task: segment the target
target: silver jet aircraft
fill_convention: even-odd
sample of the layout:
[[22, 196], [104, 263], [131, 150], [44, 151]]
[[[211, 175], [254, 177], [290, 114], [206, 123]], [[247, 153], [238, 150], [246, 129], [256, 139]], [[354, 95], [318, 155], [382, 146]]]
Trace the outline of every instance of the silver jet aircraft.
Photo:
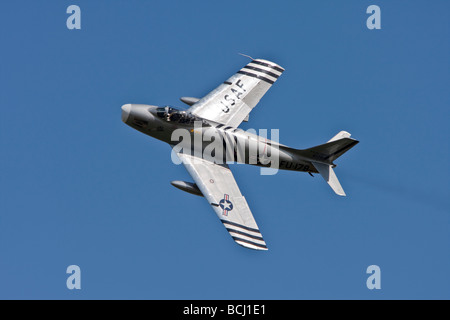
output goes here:
[[[261, 59], [253, 60], [201, 99], [186, 97], [180, 99], [191, 107], [184, 111], [168, 106], [162, 107], [139, 104], [126, 104], [122, 106], [122, 121], [138, 131], [170, 144], [176, 154], [192, 177], [195, 183], [180, 181], [171, 181], [175, 187], [190, 193], [205, 197], [235, 242], [247, 248], [259, 250], [267, 250], [267, 246], [257, 225], [245, 198], [241, 193], [227, 162], [231, 161], [278, 169], [320, 174], [337, 195], [346, 196], [334, 172], [335, 160], [359, 142], [350, 138], [350, 134], [343, 130], [326, 143], [307, 149], [295, 149], [238, 128], [242, 121], [248, 121], [249, 114], [268, 90], [285, 70], [275, 63]], [[211, 145], [215, 146], [211, 152]]]

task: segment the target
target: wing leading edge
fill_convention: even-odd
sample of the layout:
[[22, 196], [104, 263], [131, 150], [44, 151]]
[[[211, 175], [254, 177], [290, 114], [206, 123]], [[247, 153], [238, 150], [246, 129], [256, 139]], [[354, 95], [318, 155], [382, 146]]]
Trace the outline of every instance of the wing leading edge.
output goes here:
[[260, 100], [278, 78], [283, 73], [284, 69], [275, 63], [261, 59], [254, 59], [219, 86], [197, 102], [188, 111], [200, 117], [233, 127], [238, 127], [242, 121], [247, 118], [252, 109], [257, 105]]
[[268, 249], [244, 196], [243, 197], [233, 176], [227, 165], [220, 165], [189, 155], [177, 153], [184, 165], [226, 229], [236, 243], [247, 248], [258, 250], [268, 250]]

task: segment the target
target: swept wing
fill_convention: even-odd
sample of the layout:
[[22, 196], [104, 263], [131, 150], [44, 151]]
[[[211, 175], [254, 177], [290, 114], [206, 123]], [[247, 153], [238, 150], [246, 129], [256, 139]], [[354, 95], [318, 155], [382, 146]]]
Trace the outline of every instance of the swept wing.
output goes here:
[[248, 64], [204, 97], [195, 103], [188, 111], [200, 117], [233, 127], [238, 127], [243, 120], [247, 119], [251, 111], [282, 73], [284, 69], [275, 63], [261, 59], [254, 59]]
[[178, 156], [211, 206], [220, 220], [235, 242], [244, 247], [259, 250], [267, 250], [266, 244], [252, 214], [245, 198], [241, 193], [232, 173], [226, 164], [220, 165], [206, 160], [182, 153], [177, 153]]

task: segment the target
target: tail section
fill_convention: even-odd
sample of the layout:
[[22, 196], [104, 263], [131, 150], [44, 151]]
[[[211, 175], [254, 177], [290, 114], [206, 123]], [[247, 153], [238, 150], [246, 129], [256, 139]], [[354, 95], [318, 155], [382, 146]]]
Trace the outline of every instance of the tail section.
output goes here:
[[332, 162], [356, 145], [359, 141], [350, 138], [350, 134], [344, 130], [339, 133], [326, 143], [318, 146], [303, 150], [305, 156], [309, 158], [317, 160], [319, 162], [323, 162], [332, 164]]
[[[331, 187], [335, 193], [341, 196], [345, 196], [346, 195], [333, 169], [336, 165], [332, 162], [356, 145], [359, 141], [350, 138], [351, 134], [345, 131], [341, 131], [331, 139], [327, 143], [307, 149], [299, 150], [286, 147], [280, 147], [300, 160], [305, 161], [309, 161]], [[312, 172], [315, 172], [313, 168]]]
[[359, 141], [350, 138], [351, 134], [345, 131], [341, 131], [326, 143], [315, 147], [304, 150], [306, 156], [311, 158], [311, 162], [324, 179], [338, 196], [346, 196], [344, 191], [333, 169], [334, 166], [333, 161], [355, 146]]

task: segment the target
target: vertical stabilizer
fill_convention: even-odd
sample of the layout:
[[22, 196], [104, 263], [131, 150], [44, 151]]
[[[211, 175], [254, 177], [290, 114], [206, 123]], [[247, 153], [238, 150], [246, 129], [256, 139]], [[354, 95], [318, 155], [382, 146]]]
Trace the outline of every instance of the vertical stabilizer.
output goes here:
[[350, 133], [346, 131], [341, 131], [327, 142], [327, 143], [306, 149], [295, 149], [284, 146], [280, 146], [280, 149], [289, 154], [295, 159], [299, 159], [299, 161], [308, 161], [315, 167], [308, 171], [310, 172], [319, 172], [324, 179], [338, 196], [346, 196], [344, 191], [333, 169], [335, 165], [333, 162], [357, 144], [360, 141], [350, 138]]
[[345, 131], [341, 131], [331, 139], [328, 142], [328, 143], [331, 142], [342, 139], [343, 138], [350, 138], [351, 134]]

